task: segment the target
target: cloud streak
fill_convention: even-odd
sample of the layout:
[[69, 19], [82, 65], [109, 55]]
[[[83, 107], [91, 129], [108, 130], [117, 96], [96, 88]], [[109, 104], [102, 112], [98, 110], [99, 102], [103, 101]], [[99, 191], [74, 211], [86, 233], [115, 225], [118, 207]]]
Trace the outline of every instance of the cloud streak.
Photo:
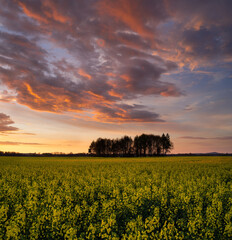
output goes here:
[[19, 142], [5, 141], [0, 141], [0, 145], [40, 145], [38, 146], [42, 145], [46, 145], [47, 144], [33, 143]]
[[217, 137], [196, 137], [188, 136], [179, 137], [182, 139], [199, 140], [227, 140], [231, 141], [232, 140], [232, 136]]

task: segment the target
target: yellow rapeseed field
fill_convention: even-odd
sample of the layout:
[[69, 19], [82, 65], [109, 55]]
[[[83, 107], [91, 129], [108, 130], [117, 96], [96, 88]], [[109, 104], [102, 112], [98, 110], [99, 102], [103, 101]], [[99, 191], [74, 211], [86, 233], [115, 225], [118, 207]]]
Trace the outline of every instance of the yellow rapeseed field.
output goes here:
[[126, 239], [232, 239], [232, 157], [194, 157], [189, 157], [102, 158], [28, 157], [0, 157], [0, 239]]

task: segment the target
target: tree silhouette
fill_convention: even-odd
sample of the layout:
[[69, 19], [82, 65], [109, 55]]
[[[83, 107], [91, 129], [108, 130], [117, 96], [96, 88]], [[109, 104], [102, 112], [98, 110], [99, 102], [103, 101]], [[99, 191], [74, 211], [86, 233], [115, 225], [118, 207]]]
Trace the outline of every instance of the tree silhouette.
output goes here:
[[162, 151], [164, 155], [165, 154], [166, 155], [169, 151], [170, 153], [170, 151], [173, 147], [173, 145], [171, 141], [170, 142], [170, 137], [168, 133], [167, 132], [166, 137], [164, 133], [161, 138]]
[[159, 135], [148, 134], [142, 134], [142, 135], [134, 137], [134, 141], [130, 136], [125, 136], [119, 139], [115, 139], [99, 138], [95, 141], [92, 141], [89, 147], [89, 153], [98, 156], [137, 156], [137, 157], [141, 156], [145, 156], [166, 155], [173, 147], [173, 143], [171, 142], [169, 134], [162, 134], [161, 138]]

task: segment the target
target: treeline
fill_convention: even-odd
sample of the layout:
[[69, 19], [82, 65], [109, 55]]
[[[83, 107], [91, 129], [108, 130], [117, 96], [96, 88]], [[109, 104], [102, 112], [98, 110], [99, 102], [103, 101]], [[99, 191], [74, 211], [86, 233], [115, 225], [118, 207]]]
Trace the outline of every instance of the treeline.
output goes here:
[[143, 156], [153, 156], [166, 155], [173, 147], [173, 143], [171, 142], [169, 134], [162, 134], [162, 136], [150, 134], [142, 134], [142, 135], [134, 137], [134, 139], [128, 136], [125, 136], [119, 139], [115, 139], [99, 138], [91, 143], [89, 149], [89, 153], [98, 156], [134, 156], [138, 157]]
[[87, 153], [65, 153], [61, 152], [47, 153], [27, 153], [11, 152], [6, 152], [0, 151], [0, 156], [9, 156], [30, 157], [86, 157], [90, 155]]

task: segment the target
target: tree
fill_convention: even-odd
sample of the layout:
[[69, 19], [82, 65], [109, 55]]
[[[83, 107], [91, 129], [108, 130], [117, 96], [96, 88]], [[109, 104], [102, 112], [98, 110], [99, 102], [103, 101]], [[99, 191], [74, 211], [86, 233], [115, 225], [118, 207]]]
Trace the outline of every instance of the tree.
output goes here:
[[141, 148], [143, 152], [143, 156], [146, 156], [146, 152], [148, 144], [148, 138], [146, 134], [143, 134], [139, 136], [139, 142], [141, 146]]
[[170, 141], [170, 137], [168, 133], [167, 133], [165, 137], [165, 134], [162, 134], [161, 141], [162, 149], [162, 153], [166, 155], [173, 147], [173, 143]]
[[161, 138], [159, 135], [148, 134], [143, 134], [139, 136], [138, 135], [134, 137], [134, 141], [130, 136], [125, 136], [119, 139], [107, 139], [99, 138], [95, 141], [92, 141], [89, 148], [89, 153], [95, 154], [98, 156], [136, 156], [147, 156], [147, 155], [151, 156], [163, 154], [167, 154], [173, 147], [169, 134], [162, 134]]
[[135, 136], [134, 141], [134, 145], [133, 145], [135, 156], [137, 156], [138, 158], [140, 151], [139, 137], [137, 136]]
[[96, 155], [96, 145], [95, 141], [92, 141], [89, 147], [89, 148], [88, 152], [94, 154], [95, 153]]
[[129, 156], [131, 151], [133, 141], [132, 141], [131, 137], [125, 136], [124, 137], [120, 139], [120, 144], [123, 157], [124, 156]]
[[112, 154], [115, 156], [119, 155], [120, 149], [119, 140], [117, 139], [113, 139], [112, 142]]
[[160, 144], [160, 136], [156, 136], [156, 135], [151, 134], [149, 135], [148, 136], [147, 146], [148, 148], [148, 155], [152, 156], [153, 155], [157, 155], [158, 153], [158, 151], [157, 150]]

